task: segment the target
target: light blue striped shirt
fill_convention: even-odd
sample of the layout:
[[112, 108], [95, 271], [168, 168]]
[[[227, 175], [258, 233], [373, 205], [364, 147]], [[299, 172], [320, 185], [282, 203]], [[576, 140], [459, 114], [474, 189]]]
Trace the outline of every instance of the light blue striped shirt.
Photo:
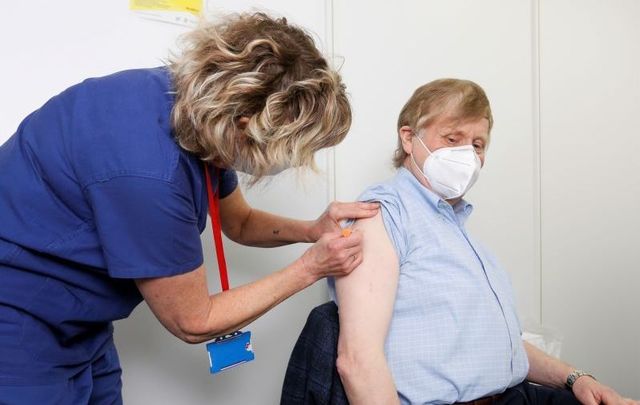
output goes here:
[[[363, 201], [374, 200], [380, 202], [383, 221], [398, 257], [400, 266], [399, 280], [394, 310], [385, 346], [385, 352], [402, 404], [444, 404], [471, 400], [498, 393], [523, 381], [528, 373], [528, 362], [521, 338], [521, 331], [509, 278], [493, 257], [468, 235], [464, 225], [473, 208], [463, 200], [453, 207], [426, 188], [407, 169], [401, 168], [391, 180], [368, 188], [359, 199]], [[331, 293], [335, 298], [335, 288], [330, 280]]]

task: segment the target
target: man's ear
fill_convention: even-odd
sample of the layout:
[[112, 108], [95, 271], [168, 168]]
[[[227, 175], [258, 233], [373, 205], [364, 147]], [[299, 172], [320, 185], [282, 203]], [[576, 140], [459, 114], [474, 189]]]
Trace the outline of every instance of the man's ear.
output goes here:
[[403, 150], [408, 154], [412, 153], [413, 144], [412, 139], [414, 135], [414, 130], [410, 127], [405, 125], [401, 127], [398, 131], [398, 135], [401, 139]]

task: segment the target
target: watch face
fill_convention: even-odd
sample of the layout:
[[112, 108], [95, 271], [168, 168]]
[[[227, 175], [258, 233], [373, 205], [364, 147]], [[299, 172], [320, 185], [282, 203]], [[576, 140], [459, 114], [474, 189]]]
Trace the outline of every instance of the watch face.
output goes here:
[[571, 389], [577, 379], [582, 376], [589, 376], [593, 378], [590, 374], [584, 371], [580, 370], [574, 370], [567, 378], [566, 385]]

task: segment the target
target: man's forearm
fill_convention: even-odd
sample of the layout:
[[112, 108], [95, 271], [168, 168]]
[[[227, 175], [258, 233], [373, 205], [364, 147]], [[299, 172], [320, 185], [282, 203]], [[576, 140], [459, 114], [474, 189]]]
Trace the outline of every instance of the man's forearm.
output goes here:
[[563, 388], [568, 375], [573, 371], [574, 368], [558, 359], [548, 355], [528, 342], [524, 342], [530, 366], [527, 378], [531, 381], [540, 384], [552, 387]]
[[379, 353], [374, 353], [366, 354], [361, 352], [357, 354], [340, 353], [338, 358], [337, 367], [349, 401], [353, 405], [359, 405], [361, 404], [372, 405], [378, 404], [383, 405], [399, 404], [399, 400], [393, 379], [387, 365], [384, 354], [381, 350]]

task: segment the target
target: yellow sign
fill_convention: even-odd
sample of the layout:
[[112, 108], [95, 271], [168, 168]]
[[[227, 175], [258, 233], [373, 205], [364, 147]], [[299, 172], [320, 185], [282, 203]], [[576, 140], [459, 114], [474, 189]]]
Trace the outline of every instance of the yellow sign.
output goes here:
[[182, 12], [186, 12], [195, 15], [199, 15], [202, 13], [203, 5], [203, 0], [130, 0], [130, 9], [138, 11], [159, 11]]

